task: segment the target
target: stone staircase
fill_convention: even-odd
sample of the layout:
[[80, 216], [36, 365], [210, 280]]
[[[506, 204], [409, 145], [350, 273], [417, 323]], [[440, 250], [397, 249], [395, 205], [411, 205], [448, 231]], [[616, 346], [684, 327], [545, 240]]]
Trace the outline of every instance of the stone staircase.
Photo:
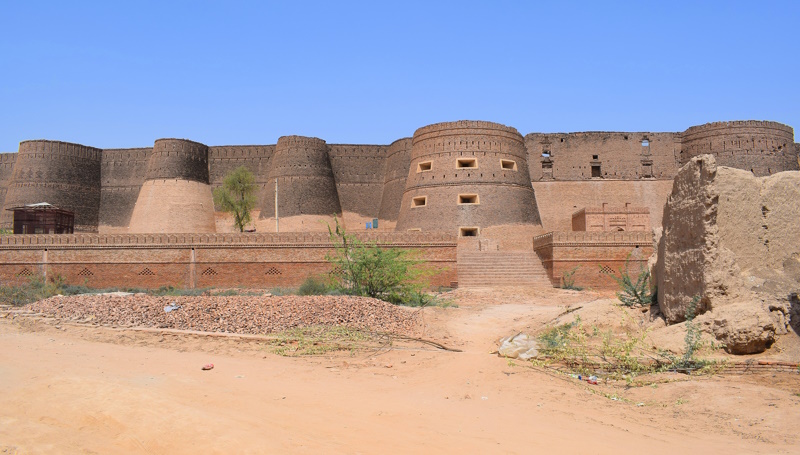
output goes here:
[[553, 287], [539, 258], [534, 252], [518, 251], [459, 251], [457, 255], [458, 275], [458, 284], [459, 288], [476, 287], [518, 286]]

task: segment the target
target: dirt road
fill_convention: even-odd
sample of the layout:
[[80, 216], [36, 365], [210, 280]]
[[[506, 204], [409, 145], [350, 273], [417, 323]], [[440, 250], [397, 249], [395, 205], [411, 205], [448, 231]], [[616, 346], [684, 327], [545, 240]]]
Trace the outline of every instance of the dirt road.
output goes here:
[[[500, 337], [541, 325], [561, 312], [567, 304], [594, 299], [589, 295], [559, 291], [544, 293], [478, 291], [456, 296], [459, 307], [426, 309], [424, 315], [427, 335], [464, 352], [447, 352], [415, 344], [397, 345], [393, 350], [317, 357], [290, 358], [277, 356], [258, 343], [197, 336], [181, 336], [6, 318], [0, 319], [0, 453], [93, 453], [172, 454], [195, 453], [529, 453], [798, 453], [800, 448], [795, 424], [800, 407], [800, 375], [710, 377], [691, 379], [678, 374], [664, 378], [666, 383], [631, 389], [618, 386], [591, 386], [560, 374], [545, 372], [489, 354]], [[212, 371], [200, 371], [207, 362], [216, 365]]]

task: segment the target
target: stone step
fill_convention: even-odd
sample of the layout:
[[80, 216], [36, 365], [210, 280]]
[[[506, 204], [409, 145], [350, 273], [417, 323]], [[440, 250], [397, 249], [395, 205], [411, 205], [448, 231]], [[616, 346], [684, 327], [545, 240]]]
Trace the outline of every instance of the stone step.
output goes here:
[[547, 287], [552, 286], [544, 268], [536, 254], [532, 252], [483, 251], [465, 251], [457, 253], [458, 273], [458, 287], [524, 286]]

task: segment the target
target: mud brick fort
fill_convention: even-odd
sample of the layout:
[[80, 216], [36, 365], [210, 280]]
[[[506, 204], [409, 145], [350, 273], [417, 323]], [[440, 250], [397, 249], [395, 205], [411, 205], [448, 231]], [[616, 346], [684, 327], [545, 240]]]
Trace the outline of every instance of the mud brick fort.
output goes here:
[[[484, 121], [457, 121], [430, 125], [387, 145], [329, 144], [318, 138], [285, 135], [271, 145], [210, 146], [184, 139], [157, 139], [151, 147], [108, 149], [48, 140], [21, 141], [18, 152], [0, 154], [0, 227], [11, 228], [13, 213], [7, 209], [43, 201], [75, 213], [75, 234], [8, 235], [0, 237], [0, 281], [22, 280], [36, 273], [59, 274], [71, 282], [99, 286], [291, 286], [326, 270], [325, 254], [331, 247], [326, 228], [335, 213], [353, 233], [381, 244], [420, 249], [436, 270], [434, 285], [535, 284], [557, 285], [565, 272], [574, 271], [577, 284], [604, 288], [614, 283], [603, 274], [612, 273], [628, 259], [644, 262], [653, 250], [651, 228], [660, 226], [663, 207], [679, 168], [699, 154], [713, 154], [719, 165], [740, 168], [760, 177], [798, 168], [798, 150], [792, 127], [769, 121], [738, 121], [710, 123], [678, 132], [597, 132], [520, 134], [515, 128]], [[255, 174], [258, 192], [252, 233], [233, 233], [231, 218], [214, 207], [212, 193], [230, 171], [244, 165]], [[378, 219], [378, 229], [364, 228], [373, 219]], [[279, 220], [275, 220], [276, 182]]]

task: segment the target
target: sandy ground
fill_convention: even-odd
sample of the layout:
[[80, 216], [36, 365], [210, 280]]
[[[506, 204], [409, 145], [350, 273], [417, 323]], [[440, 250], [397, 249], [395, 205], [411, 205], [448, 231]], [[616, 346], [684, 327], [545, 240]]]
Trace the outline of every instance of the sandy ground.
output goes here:
[[[169, 334], [74, 325], [58, 321], [8, 317], [0, 319], [0, 454], [55, 453], [61, 454], [112, 453], [157, 454], [212, 453], [679, 453], [800, 453], [796, 424], [800, 409], [800, 374], [732, 375], [692, 378], [678, 374], [660, 375], [656, 385], [625, 389], [624, 384], [591, 386], [568, 377], [491, 355], [499, 338], [524, 330], [534, 330], [561, 313], [570, 304], [592, 305], [597, 296], [569, 291], [481, 290], [455, 293], [459, 307], [425, 309], [426, 336], [464, 352], [448, 352], [412, 343], [394, 345], [394, 349], [297, 358], [276, 356], [261, 343], [233, 338]], [[215, 369], [201, 372], [201, 365], [214, 362]]]

